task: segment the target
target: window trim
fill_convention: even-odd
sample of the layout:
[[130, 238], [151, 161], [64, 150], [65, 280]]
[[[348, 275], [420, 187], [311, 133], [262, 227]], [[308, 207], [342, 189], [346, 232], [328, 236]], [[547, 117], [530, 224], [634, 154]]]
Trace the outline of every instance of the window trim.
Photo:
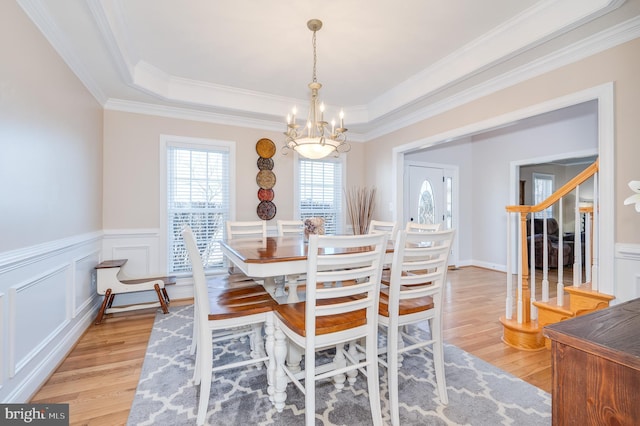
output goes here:
[[341, 155], [338, 158], [330, 157], [317, 160], [310, 160], [301, 156], [296, 152], [294, 152], [294, 195], [293, 200], [294, 206], [293, 214], [294, 218], [301, 218], [300, 205], [300, 161], [329, 161], [341, 164], [341, 173], [342, 189], [340, 194], [342, 206], [338, 219], [343, 234], [347, 232], [347, 227], [345, 210], [346, 202], [344, 191], [344, 188], [347, 188], [347, 173], [346, 169], [347, 163], [346, 159], [347, 155], [345, 154]]
[[[161, 134], [159, 140], [159, 225], [158, 235], [159, 265], [160, 269], [168, 273], [169, 268], [168, 237], [167, 220], [168, 186], [167, 149], [170, 147], [180, 147], [190, 149], [195, 149], [199, 148], [206, 149], [221, 147], [228, 150], [229, 156], [229, 218], [235, 218], [236, 210], [236, 142], [212, 139], [172, 135]], [[172, 273], [172, 275], [181, 276], [187, 276], [191, 273]]]

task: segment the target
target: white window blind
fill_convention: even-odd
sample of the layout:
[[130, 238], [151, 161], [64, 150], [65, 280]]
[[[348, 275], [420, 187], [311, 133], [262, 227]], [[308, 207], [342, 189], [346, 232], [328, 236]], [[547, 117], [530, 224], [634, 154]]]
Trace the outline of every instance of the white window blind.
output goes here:
[[230, 161], [229, 148], [223, 145], [190, 147], [181, 145], [167, 146], [167, 185], [168, 255], [170, 272], [190, 271], [190, 263], [181, 233], [183, 227], [188, 224], [192, 229], [206, 269], [223, 268], [223, 256], [219, 242], [223, 239], [225, 224], [229, 216], [230, 202], [230, 176], [229, 169]]
[[342, 233], [343, 214], [342, 203], [343, 184], [342, 180], [343, 172], [343, 163], [338, 159], [324, 160], [310, 160], [299, 158], [299, 203], [298, 207], [301, 220], [312, 217], [323, 217], [325, 221], [325, 234], [338, 234]]

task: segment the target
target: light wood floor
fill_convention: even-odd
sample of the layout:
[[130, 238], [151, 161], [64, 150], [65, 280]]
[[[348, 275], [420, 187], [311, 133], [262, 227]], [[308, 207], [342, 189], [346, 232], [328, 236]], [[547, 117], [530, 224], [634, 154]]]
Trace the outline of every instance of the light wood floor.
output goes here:
[[[99, 326], [91, 325], [74, 348], [55, 372], [33, 398], [31, 403], [70, 403], [70, 425], [126, 425], [130, 406], [132, 403], [156, 310], [147, 310], [110, 316]], [[506, 274], [474, 267], [448, 271], [448, 283], [445, 291], [444, 336], [446, 343], [453, 344], [498, 367], [546, 391], [551, 392], [550, 353], [546, 350], [530, 352], [516, 350], [501, 342], [502, 329], [498, 319], [504, 312]], [[191, 304], [192, 300], [172, 301], [173, 305]]]

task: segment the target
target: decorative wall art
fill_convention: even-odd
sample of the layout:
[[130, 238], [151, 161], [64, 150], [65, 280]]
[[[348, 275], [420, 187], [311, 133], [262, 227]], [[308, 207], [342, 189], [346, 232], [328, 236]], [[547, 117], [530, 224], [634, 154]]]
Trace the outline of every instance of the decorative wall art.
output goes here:
[[259, 187], [257, 195], [259, 200], [257, 208], [257, 214], [260, 219], [265, 220], [270, 220], [274, 218], [277, 210], [273, 200], [275, 196], [273, 188], [276, 183], [276, 177], [273, 171], [274, 164], [273, 157], [276, 151], [276, 146], [274, 142], [266, 138], [261, 138], [256, 144], [256, 151], [259, 156], [257, 161], [258, 173], [256, 177], [256, 182]]

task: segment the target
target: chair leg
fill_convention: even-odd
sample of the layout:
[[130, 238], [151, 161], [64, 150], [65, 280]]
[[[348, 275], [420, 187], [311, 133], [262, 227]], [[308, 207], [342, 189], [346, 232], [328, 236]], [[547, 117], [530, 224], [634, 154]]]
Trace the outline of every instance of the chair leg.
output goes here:
[[434, 361], [434, 366], [439, 397], [442, 404], [448, 404], [448, 398], [444, 365], [443, 344], [442, 339], [441, 326], [437, 316], [431, 320], [431, 331], [435, 341], [432, 346], [433, 357]]
[[370, 407], [372, 418], [372, 424], [375, 426], [382, 426], [382, 418], [380, 398], [380, 392], [378, 368], [377, 341], [377, 337], [369, 335], [366, 339], [366, 360], [368, 364], [366, 368], [367, 374], [367, 379]]
[[305, 426], [315, 426], [315, 393], [316, 387], [315, 372], [315, 368], [306, 366], [315, 366], [315, 348], [308, 346], [305, 349], [305, 380], [304, 384], [305, 392]]
[[169, 313], [168, 306], [164, 298], [159, 285], [155, 283], [154, 287], [158, 297], [158, 299], [162, 308], [164, 314], [165, 314]]
[[[205, 424], [206, 417], [211, 387], [212, 374], [211, 370], [213, 365], [212, 354], [210, 353], [202, 353], [199, 359], [199, 367], [200, 391], [197, 415], [197, 425], [201, 426]], [[201, 347], [199, 351], [204, 352]]]
[[102, 321], [104, 314], [106, 308], [110, 298], [112, 298], [111, 289], [107, 289], [105, 293], [104, 299], [99, 310], [95, 321], [95, 325], [99, 325]]
[[393, 426], [400, 426], [399, 416], [398, 375], [399, 364], [398, 341], [398, 336], [399, 332], [398, 327], [393, 327], [389, 326], [387, 333], [387, 366], [388, 384], [389, 402], [391, 422]]

